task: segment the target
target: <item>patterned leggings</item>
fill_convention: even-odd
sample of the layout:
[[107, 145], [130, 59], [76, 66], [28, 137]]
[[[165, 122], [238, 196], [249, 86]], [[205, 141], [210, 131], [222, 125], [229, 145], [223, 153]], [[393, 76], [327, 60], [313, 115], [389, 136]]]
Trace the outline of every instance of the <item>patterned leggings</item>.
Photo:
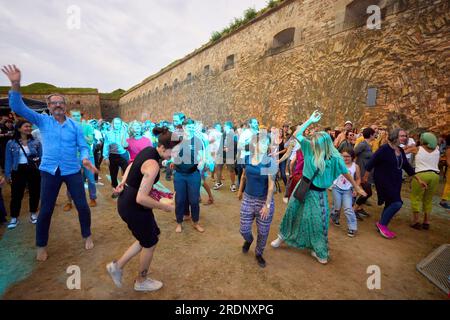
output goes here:
[[255, 251], [257, 255], [262, 255], [266, 244], [270, 229], [270, 226], [273, 218], [274, 212], [274, 202], [272, 198], [272, 200], [268, 215], [266, 220], [262, 220], [260, 216], [260, 211], [265, 205], [266, 199], [262, 199], [256, 198], [244, 193], [240, 211], [240, 232], [243, 237], [247, 242], [252, 243], [253, 241], [252, 227], [254, 219], [256, 218], [258, 236], [257, 237], [257, 243]]

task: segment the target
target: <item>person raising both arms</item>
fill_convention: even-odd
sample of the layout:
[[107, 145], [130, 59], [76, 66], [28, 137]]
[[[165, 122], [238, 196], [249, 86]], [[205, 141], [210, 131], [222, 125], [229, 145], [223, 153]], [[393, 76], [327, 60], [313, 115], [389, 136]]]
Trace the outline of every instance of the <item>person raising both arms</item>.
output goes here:
[[51, 219], [55, 205], [62, 183], [65, 182], [73, 199], [78, 212], [82, 236], [85, 241], [85, 249], [89, 250], [94, 247], [90, 229], [91, 223], [91, 212], [87, 202], [81, 173], [80, 158], [82, 159], [82, 165], [87, 169], [95, 173], [97, 169], [89, 160], [89, 148], [86, 142], [80, 125], [66, 116], [66, 106], [65, 97], [59, 94], [52, 94], [47, 97], [48, 106], [51, 116], [37, 113], [24, 104], [20, 91], [21, 71], [14, 65], [3, 66], [2, 70], [11, 82], [12, 87], [9, 93], [9, 103], [12, 110], [38, 127], [41, 133], [43, 149], [42, 161], [40, 166], [41, 176], [41, 206], [37, 221], [36, 234], [37, 260], [44, 261], [48, 258], [47, 248]]

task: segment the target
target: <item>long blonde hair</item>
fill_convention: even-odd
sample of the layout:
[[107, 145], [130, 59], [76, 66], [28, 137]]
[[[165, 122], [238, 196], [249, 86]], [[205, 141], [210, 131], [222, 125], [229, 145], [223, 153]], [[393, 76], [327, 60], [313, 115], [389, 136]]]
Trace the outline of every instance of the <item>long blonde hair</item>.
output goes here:
[[323, 132], [317, 132], [312, 135], [310, 140], [314, 158], [314, 163], [317, 169], [318, 168], [320, 173], [324, 172], [326, 165], [325, 161], [330, 159], [333, 157], [342, 157], [338, 151], [334, 146], [330, 136], [328, 133], [321, 131]]

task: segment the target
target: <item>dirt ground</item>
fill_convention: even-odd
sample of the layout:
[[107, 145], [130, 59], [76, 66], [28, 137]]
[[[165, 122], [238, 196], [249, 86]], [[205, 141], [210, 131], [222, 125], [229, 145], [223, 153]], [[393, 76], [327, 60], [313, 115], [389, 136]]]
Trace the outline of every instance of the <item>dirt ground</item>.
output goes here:
[[[9, 231], [0, 226], [0, 296], [4, 299], [245, 299], [253, 300], [260, 299], [446, 299], [446, 295], [420, 274], [416, 269], [416, 264], [438, 247], [450, 241], [450, 213], [435, 204], [430, 231], [417, 231], [409, 227], [410, 210], [408, 198], [401, 211], [392, 222], [392, 229], [398, 233], [398, 239], [386, 240], [377, 235], [374, 225], [381, 209], [375, 205], [375, 199], [371, 200], [372, 206], [366, 208], [373, 215], [359, 223], [359, 232], [355, 238], [349, 238], [346, 234], [346, 223], [343, 215], [340, 228], [330, 225], [329, 239], [331, 259], [328, 265], [321, 265], [306, 252], [284, 246], [279, 249], [270, 248], [270, 243], [277, 235], [278, 227], [286, 206], [282, 201], [282, 194], [276, 194], [276, 210], [265, 255], [267, 267], [261, 270], [255, 262], [254, 245], [246, 256], [241, 251], [243, 240], [239, 233], [239, 202], [234, 194], [230, 192], [228, 183], [219, 191], [213, 191], [216, 203], [211, 206], [201, 206], [201, 222], [207, 231], [203, 234], [197, 232], [187, 222], [182, 234], [175, 234], [174, 214], [155, 211], [155, 215], [162, 232], [149, 275], [164, 282], [164, 287], [158, 292], [144, 294], [133, 291], [133, 280], [137, 272], [138, 259], [133, 259], [125, 269], [122, 289], [116, 288], [105, 269], [107, 263], [119, 257], [134, 240], [126, 225], [120, 218], [116, 209], [116, 201], [111, 198], [107, 178], [102, 174], [104, 186], [98, 187], [98, 207], [92, 209], [92, 231], [96, 247], [91, 251], [84, 250], [76, 211], [63, 212], [62, 208], [65, 203], [65, 187], [61, 190], [51, 225], [49, 245], [49, 260], [41, 264], [34, 260], [34, 226], [27, 222], [27, 215], [23, 213], [21, 223], [16, 230]], [[369, 290], [366, 285], [368, 277], [367, 267], [375, 264], [381, 268], [381, 290]], [[68, 290], [66, 284], [69, 275], [66, 271], [72, 264], [81, 268], [81, 290]], [[9, 186], [3, 189], [5, 204], [9, 205]], [[28, 212], [28, 205], [24, 202], [22, 213]], [[172, 189], [172, 183], [162, 180], [164, 184]]]

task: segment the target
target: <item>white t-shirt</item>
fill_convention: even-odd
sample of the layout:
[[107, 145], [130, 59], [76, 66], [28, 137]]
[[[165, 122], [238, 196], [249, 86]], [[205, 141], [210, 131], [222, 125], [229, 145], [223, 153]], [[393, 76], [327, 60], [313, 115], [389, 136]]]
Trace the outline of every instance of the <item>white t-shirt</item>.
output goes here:
[[418, 151], [415, 158], [415, 170], [418, 174], [418, 172], [431, 171], [429, 170], [434, 171], [437, 173], [440, 171], [438, 167], [440, 156], [439, 148], [437, 148], [432, 152], [430, 153], [426, 151], [423, 147], [419, 147]]
[[216, 153], [217, 153], [220, 146], [221, 139], [222, 137], [222, 133], [215, 129], [213, 129], [209, 132], [208, 137], [208, 139], [210, 142], [209, 146], [211, 153], [215, 154]]
[[99, 142], [103, 140], [103, 136], [101, 132], [97, 129], [94, 129], [94, 135], [95, 139]]
[[[28, 162], [27, 158], [23, 151], [22, 152], [22, 147], [21, 149], [19, 145], [20, 150], [19, 151], [19, 164], [27, 164]], [[28, 146], [22, 146], [25, 151], [27, 155], [30, 154], [30, 151]]]
[[300, 148], [300, 144], [296, 141], [295, 140], [295, 145], [292, 150], [292, 152], [289, 158], [289, 159], [291, 162], [296, 155], [296, 153]]
[[[335, 186], [342, 190], [348, 190], [352, 189], [352, 184], [342, 175], [340, 175], [333, 183]], [[354, 163], [353, 162], [350, 168], [348, 168], [349, 172], [349, 173], [353, 178], [355, 177], [356, 169], [356, 164]]]
[[39, 129], [35, 129], [32, 131], [32, 135], [34, 139], [40, 142], [42, 141], [41, 138], [41, 134]]
[[[401, 149], [402, 148], [404, 148], [407, 146], [408, 147], [415, 146], [416, 144], [414, 140], [415, 139], [409, 138], [406, 146], [404, 144], [400, 144]], [[409, 162], [412, 158], [412, 153], [407, 153], [406, 156], [406, 157]]]

